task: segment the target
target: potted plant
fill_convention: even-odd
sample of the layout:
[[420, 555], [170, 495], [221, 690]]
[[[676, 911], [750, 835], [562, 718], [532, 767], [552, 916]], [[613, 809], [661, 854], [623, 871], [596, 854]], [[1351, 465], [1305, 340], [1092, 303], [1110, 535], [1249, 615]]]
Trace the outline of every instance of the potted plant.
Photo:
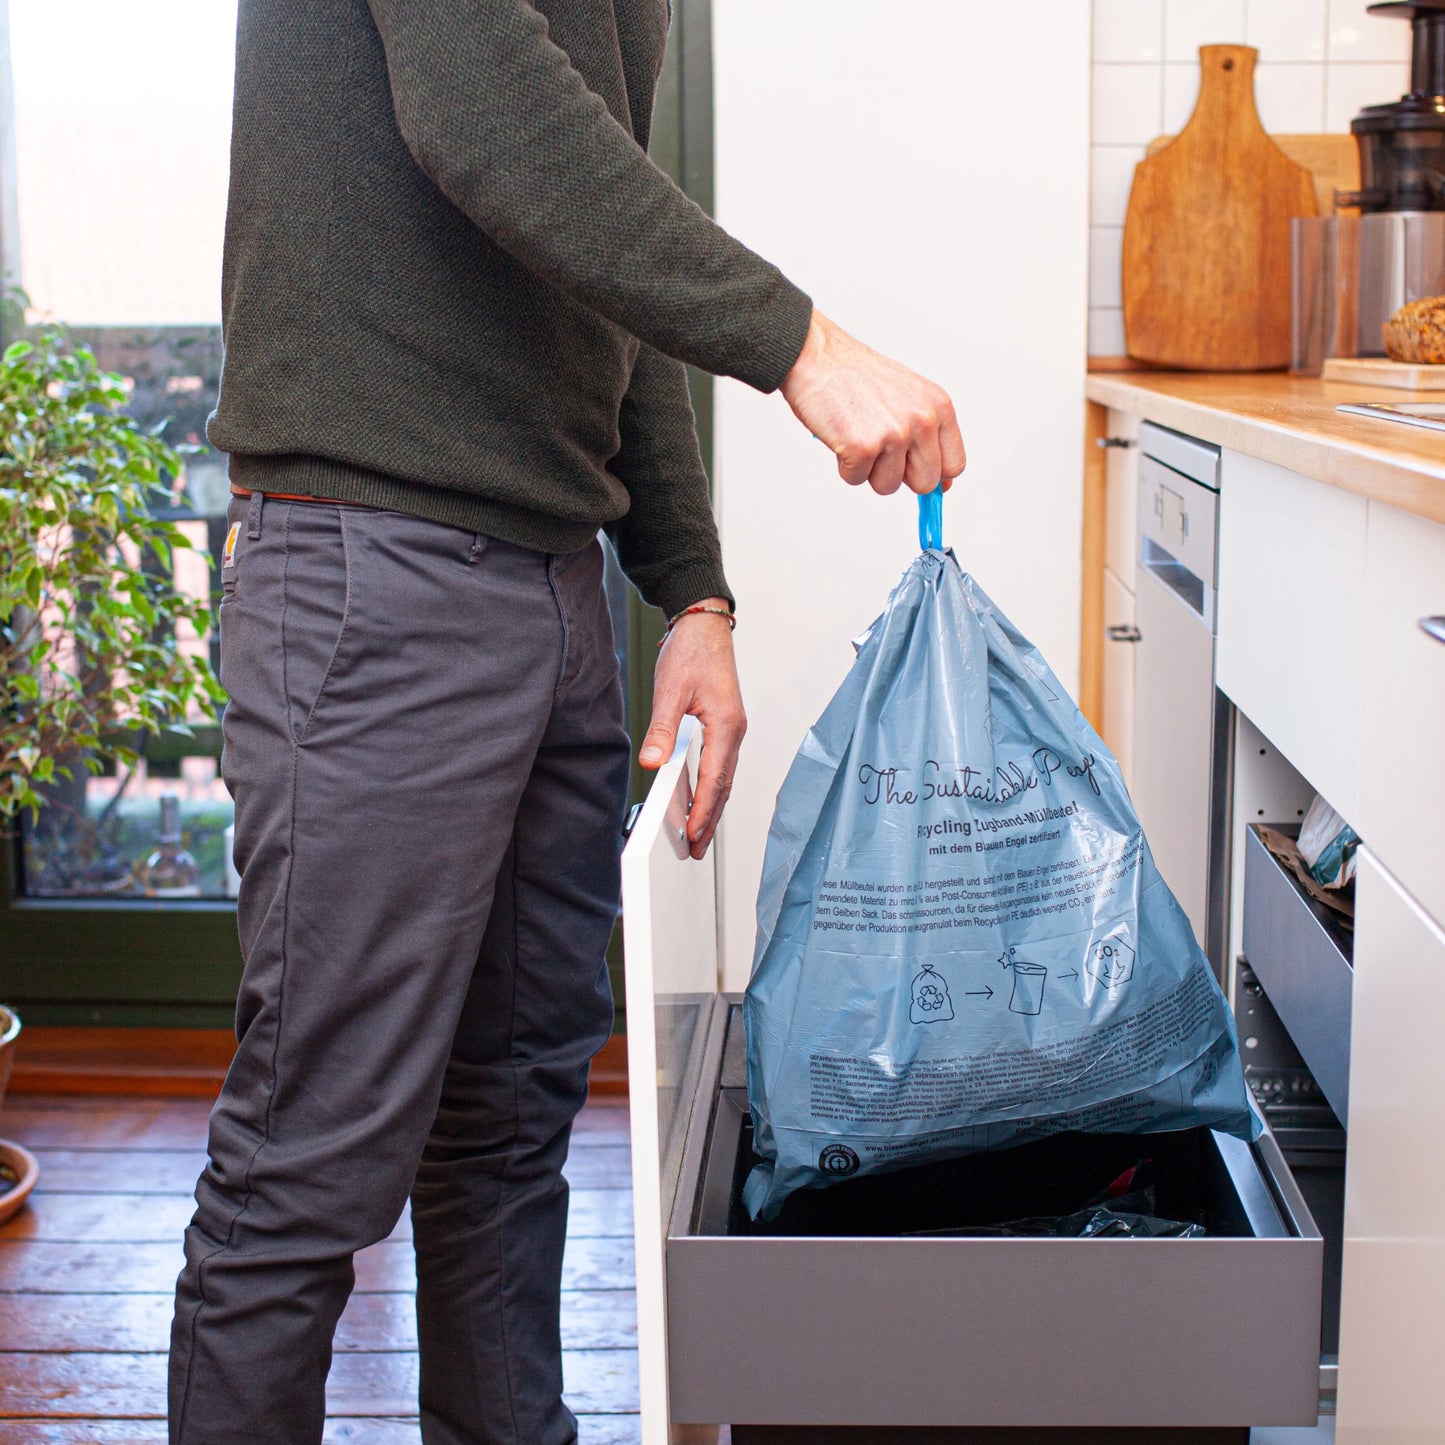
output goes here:
[[[86, 779], [112, 762], [132, 769], [147, 734], [190, 731], [185, 720], [196, 711], [212, 716], [223, 695], [204, 655], [177, 642], [177, 625], [187, 623], [203, 639], [213, 621], [209, 598], [189, 598], [175, 587], [172, 553], [191, 544], [175, 524], [158, 516], [159, 505], [174, 500], [183, 472], [181, 455], [156, 430], [142, 431], [124, 411], [128, 393], [121, 379], [104, 372], [89, 349], [73, 344], [62, 328], [47, 324], [10, 344], [0, 360], [0, 652], [0, 832], [12, 836], [21, 815], [66, 814], [73, 848], [99, 850], [100, 829], [86, 811]], [[12, 1010], [0, 1009], [0, 1101], [9, 1075], [19, 1024]], [[0, 1218], [15, 1191], [25, 1180], [6, 1180], [0, 1156]]]

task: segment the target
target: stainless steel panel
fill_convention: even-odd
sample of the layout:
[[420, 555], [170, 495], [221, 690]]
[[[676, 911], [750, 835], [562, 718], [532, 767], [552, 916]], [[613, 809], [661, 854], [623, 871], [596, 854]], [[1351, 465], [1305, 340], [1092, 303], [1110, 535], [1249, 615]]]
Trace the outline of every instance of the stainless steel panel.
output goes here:
[[[1150, 457], [1143, 456], [1139, 468], [1138, 520], [1141, 542], [1140, 565], [1162, 573], [1200, 616], [1211, 633], [1214, 627], [1214, 591], [1217, 577], [1216, 562], [1218, 494], [1166, 468]], [[1172, 569], [1180, 570], [1177, 582], [1168, 575]]]
[[1384, 326], [1394, 312], [1409, 301], [1440, 294], [1445, 286], [1445, 214], [1437, 212], [1391, 211], [1362, 215], [1358, 221], [1358, 355], [1385, 356]]
[[1181, 904], [1202, 944], [1209, 936], [1208, 892], [1216, 695], [1213, 678], [1213, 639], [1194, 614], [1150, 572], [1140, 569], [1136, 602], [1140, 641], [1135, 648], [1135, 719], [1131, 795], [1159, 870]]
[[1243, 947], [1248, 960], [1295, 1045], [1340, 1121], [1348, 1127], [1350, 1044], [1353, 967], [1342, 946], [1342, 933], [1323, 907], [1311, 901], [1265, 847], [1255, 826], [1247, 829]]
[[1138, 444], [1141, 452], [1162, 462], [1167, 466], [1200, 484], [1217, 491], [1220, 485], [1220, 447], [1166, 428], [1152, 422], [1144, 421], [1139, 425]]

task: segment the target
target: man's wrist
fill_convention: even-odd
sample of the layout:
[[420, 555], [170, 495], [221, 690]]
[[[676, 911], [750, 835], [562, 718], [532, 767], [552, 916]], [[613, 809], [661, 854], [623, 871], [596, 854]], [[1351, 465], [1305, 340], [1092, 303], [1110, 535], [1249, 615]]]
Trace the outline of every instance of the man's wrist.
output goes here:
[[698, 624], [716, 625], [724, 622], [730, 632], [736, 627], [736, 618], [731, 601], [725, 597], [716, 596], [705, 598], [682, 609], [669, 619], [658, 647], [663, 645], [679, 626]]
[[668, 624], [669, 630], [685, 622], [714, 620], [727, 622], [730, 628], [735, 626], [736, 619], [733, 605], [728, 598], [720, 596], [711, 596], [697, 601], [680, 610], [669, 619]]
[[798, 392], [808, 386], [810, 381], [824, 364], [824, 355], [827, 349], [828, 333], [831, 324], [818, 309], [814, 308], [804, 343], [796, 361], [782, 382], [779, 389], [784, 398], [791, 404]]

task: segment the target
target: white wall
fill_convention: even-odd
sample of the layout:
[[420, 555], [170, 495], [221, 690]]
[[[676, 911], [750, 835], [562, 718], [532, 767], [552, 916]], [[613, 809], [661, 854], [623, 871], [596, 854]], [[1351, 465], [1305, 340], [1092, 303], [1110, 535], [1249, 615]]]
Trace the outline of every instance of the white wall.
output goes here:
[[1198, 46], [1217, 43], [1248, 44], [1259, 50], [1255, 98], [1265, 129], [1278, 134], [1348, 132], [1350, 119], [1365, 105], [1396, 99], [1409, 85], [1410, 26], [1404, 22], [1366, 14], [1370, 0], [1093, 0], [1093, 118], [1089, 354], [1124, 355], [1120, 263], [1123, 225], [1133, 170], [1154, 137], [1177, 133], [1188, 120], [1198, 92]]
[[[1089, 152], [1090, 7], [1081, 0], [1035, 0], [1026, 11], [985, 0], [715, 0], [717, 213], [723, 224], [784, 268], [833, 319], [947, 386], [960, 412], [971, 464], [945, 506], [945, 541], [1072, 686], [1077, 676]], [[740, 604], [737, 650], [751, 727], [719, 846], [724, 987], [742, 988], [750, 971], [757, 883], [776, 791], [800, 742], [850, 665], [849, 640], [880, 611], [890, 588], [917, 551], [916, 507], [906, 494], [885, 499], [843, 486], [828, 452], [798, 425], [782, 400], [720, 381], [717, 396], [717, 490], [725, 559]]]

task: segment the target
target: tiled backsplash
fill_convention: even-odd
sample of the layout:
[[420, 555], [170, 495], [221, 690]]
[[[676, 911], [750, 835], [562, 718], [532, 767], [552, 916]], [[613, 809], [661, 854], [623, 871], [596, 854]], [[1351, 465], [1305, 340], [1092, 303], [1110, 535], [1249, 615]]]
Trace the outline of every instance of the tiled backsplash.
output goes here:
[[1177, 133], [1188, 119], [1197, 94], [1199, 45], [1242, 42], [1259, 49], [1255, 95], [1265, 128], [1274, 133], [1344, 132], [1363, 105], [1396, 99], [1408, 87], [1409, 24], [1366, 14], [1368, 0], [1093, 0], [1093, 101], [1089, 353], [1103, 356], [1124, 354], [1120, 269], [1123, 222], [1134, 168], [1153, 137]]

